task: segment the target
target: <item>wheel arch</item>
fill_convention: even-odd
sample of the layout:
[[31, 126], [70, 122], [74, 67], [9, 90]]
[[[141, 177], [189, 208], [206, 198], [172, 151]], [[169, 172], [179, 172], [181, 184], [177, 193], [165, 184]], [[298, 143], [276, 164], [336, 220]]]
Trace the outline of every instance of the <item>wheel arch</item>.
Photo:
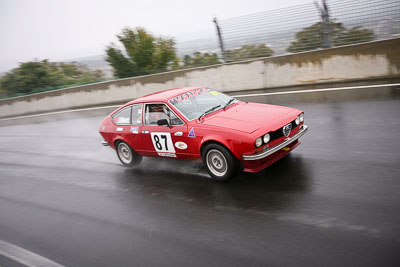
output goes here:
[[[231, 150], [228, 146], [221, 142], [214, 140], [208, 140], [204, 142], [203, 142], [201, 146], [201, 154], [203, 161], [203, 163], [206, 167], [207, 171], [210, 175], [212, 177], [218, 181], [223, 182], [230, 180], [235, 174], [243, 170], [243, 164]], [[209, 145], [217, 145], [226, 150], [230, 155], [231, 160], [225, 157], [228, 165], [232, 167], [229, 176], [222, 179], [220, 178], [222, 177], [216, 177], [212, 170], [207, 166], [205, 148]], [[221, 151], [221, 153], [225, 153], [223, 152]], [[230, 164], [227, 162], [231, 162]]]
[[204, 149], [205, 149], [207, 145], [212, 144], [217, 144], [222, 146], [226, 149], [236, 158], [238, 157], [233, 153], [232, 149], [228, 148], [230, 147], [228, 146], [222, 142], [212, 139], [210, 139], [205, 141], [201, 144], [200, 151], [200, 155], [203, 156]]
[[133, 149], [131, 144], [129, 143], [127, 139], [121, 136], [117, 136], [113, 139], [112, 144], [114, 149], [115, 149], [118, 143], [122, 141], [126, 143]]

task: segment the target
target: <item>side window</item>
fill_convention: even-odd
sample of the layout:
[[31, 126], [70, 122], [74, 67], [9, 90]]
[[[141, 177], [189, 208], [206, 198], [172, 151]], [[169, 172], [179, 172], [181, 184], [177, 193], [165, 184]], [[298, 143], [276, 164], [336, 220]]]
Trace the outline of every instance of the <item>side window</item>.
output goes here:
[[170, 121], [170, 125], [176, 126], [179, 125], [183, 125], [184, 123], [180, 118], [175, 115], [176, 114], [170, 111], [169, 113]]
[[148, 104], [146, 105], [145, 116], [145, 124], [148, 125], [157, 125], [157, 121], [163, 119], [167, 119], [168, 121], [168, 116], [166, 112], [165, 111], [165, 105], [163, 104]]
[[142, 121], [142, 104], [137, 104], [132, 106], [132, 114], [131, 116], [132, 120], [132, 124], [135, 125], [141, 125]]
[[117, 124], [123, 125], [124, 124], [130, 124], [131, 122], [131, 106], [120, 111], [114, 115], [113, 116], [113, 121]]
[[146, 105], [145, 116], [145, 124], [148, 125], [157, 125], [157, 121], [162, 119], [166, 119], [170, 125], [182, 125], [184, 124], [182, 120], [178, 117], [164, 104], [148, 104]]

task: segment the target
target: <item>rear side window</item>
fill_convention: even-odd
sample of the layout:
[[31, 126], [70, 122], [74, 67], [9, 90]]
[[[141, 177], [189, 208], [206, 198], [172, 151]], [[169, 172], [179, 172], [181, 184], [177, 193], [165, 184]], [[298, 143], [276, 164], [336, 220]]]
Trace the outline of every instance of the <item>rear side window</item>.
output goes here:
[[141, 125], [142, 121], [142, 104], [137, 104], [132, 106], [132, 114], [131, 116], [132, 120], [132, 124], [135, 125]]
[[118, 112], [114, 115], [113, 116], [113, 120], [116, 124], [123, 125], [131, 124], [131, 107], [128, 107]]

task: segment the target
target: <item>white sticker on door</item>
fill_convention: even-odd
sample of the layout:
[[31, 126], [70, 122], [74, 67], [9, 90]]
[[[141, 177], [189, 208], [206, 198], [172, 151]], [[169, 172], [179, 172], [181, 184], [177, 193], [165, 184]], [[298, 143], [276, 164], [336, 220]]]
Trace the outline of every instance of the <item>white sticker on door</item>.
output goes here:
[[174, 145], [173, 145], [172, 141], [171, 134], [166, 132], [152, 132], [151, 135], [152, 142], [154, 147], [157, 152], [162, 152], [175, 153]]
[[175, 143], [175, 146], [179, 149], [183, 150], [187, 149], [188, 145], [187, 147], [187, 144], [181, 141], [179, 141]]

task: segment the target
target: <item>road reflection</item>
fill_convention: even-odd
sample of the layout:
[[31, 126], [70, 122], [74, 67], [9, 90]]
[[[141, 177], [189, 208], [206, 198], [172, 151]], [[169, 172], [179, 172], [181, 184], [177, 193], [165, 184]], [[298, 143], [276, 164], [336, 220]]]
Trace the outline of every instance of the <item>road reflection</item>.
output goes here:
[[286, 209], [297, 203], [310, 189], [310, 175], [306, 161], [299, 155], [293, 154], [284, 158], [261, 172], [255, 174], [249, 173], [241, 173], [231, 181], [226, 183], [213, 182], [208, 176], [200, 162], [191, 162], [175, 160], [147, 159], [140, 168], [132, 170], [125, 170], [117, 177], [118, 185], [128, 189], [133, 193], [139, 191], [150, 195], [183, 201], [199, 205], [220, 208], [240, 209], [260, 211], [277, 210]]

